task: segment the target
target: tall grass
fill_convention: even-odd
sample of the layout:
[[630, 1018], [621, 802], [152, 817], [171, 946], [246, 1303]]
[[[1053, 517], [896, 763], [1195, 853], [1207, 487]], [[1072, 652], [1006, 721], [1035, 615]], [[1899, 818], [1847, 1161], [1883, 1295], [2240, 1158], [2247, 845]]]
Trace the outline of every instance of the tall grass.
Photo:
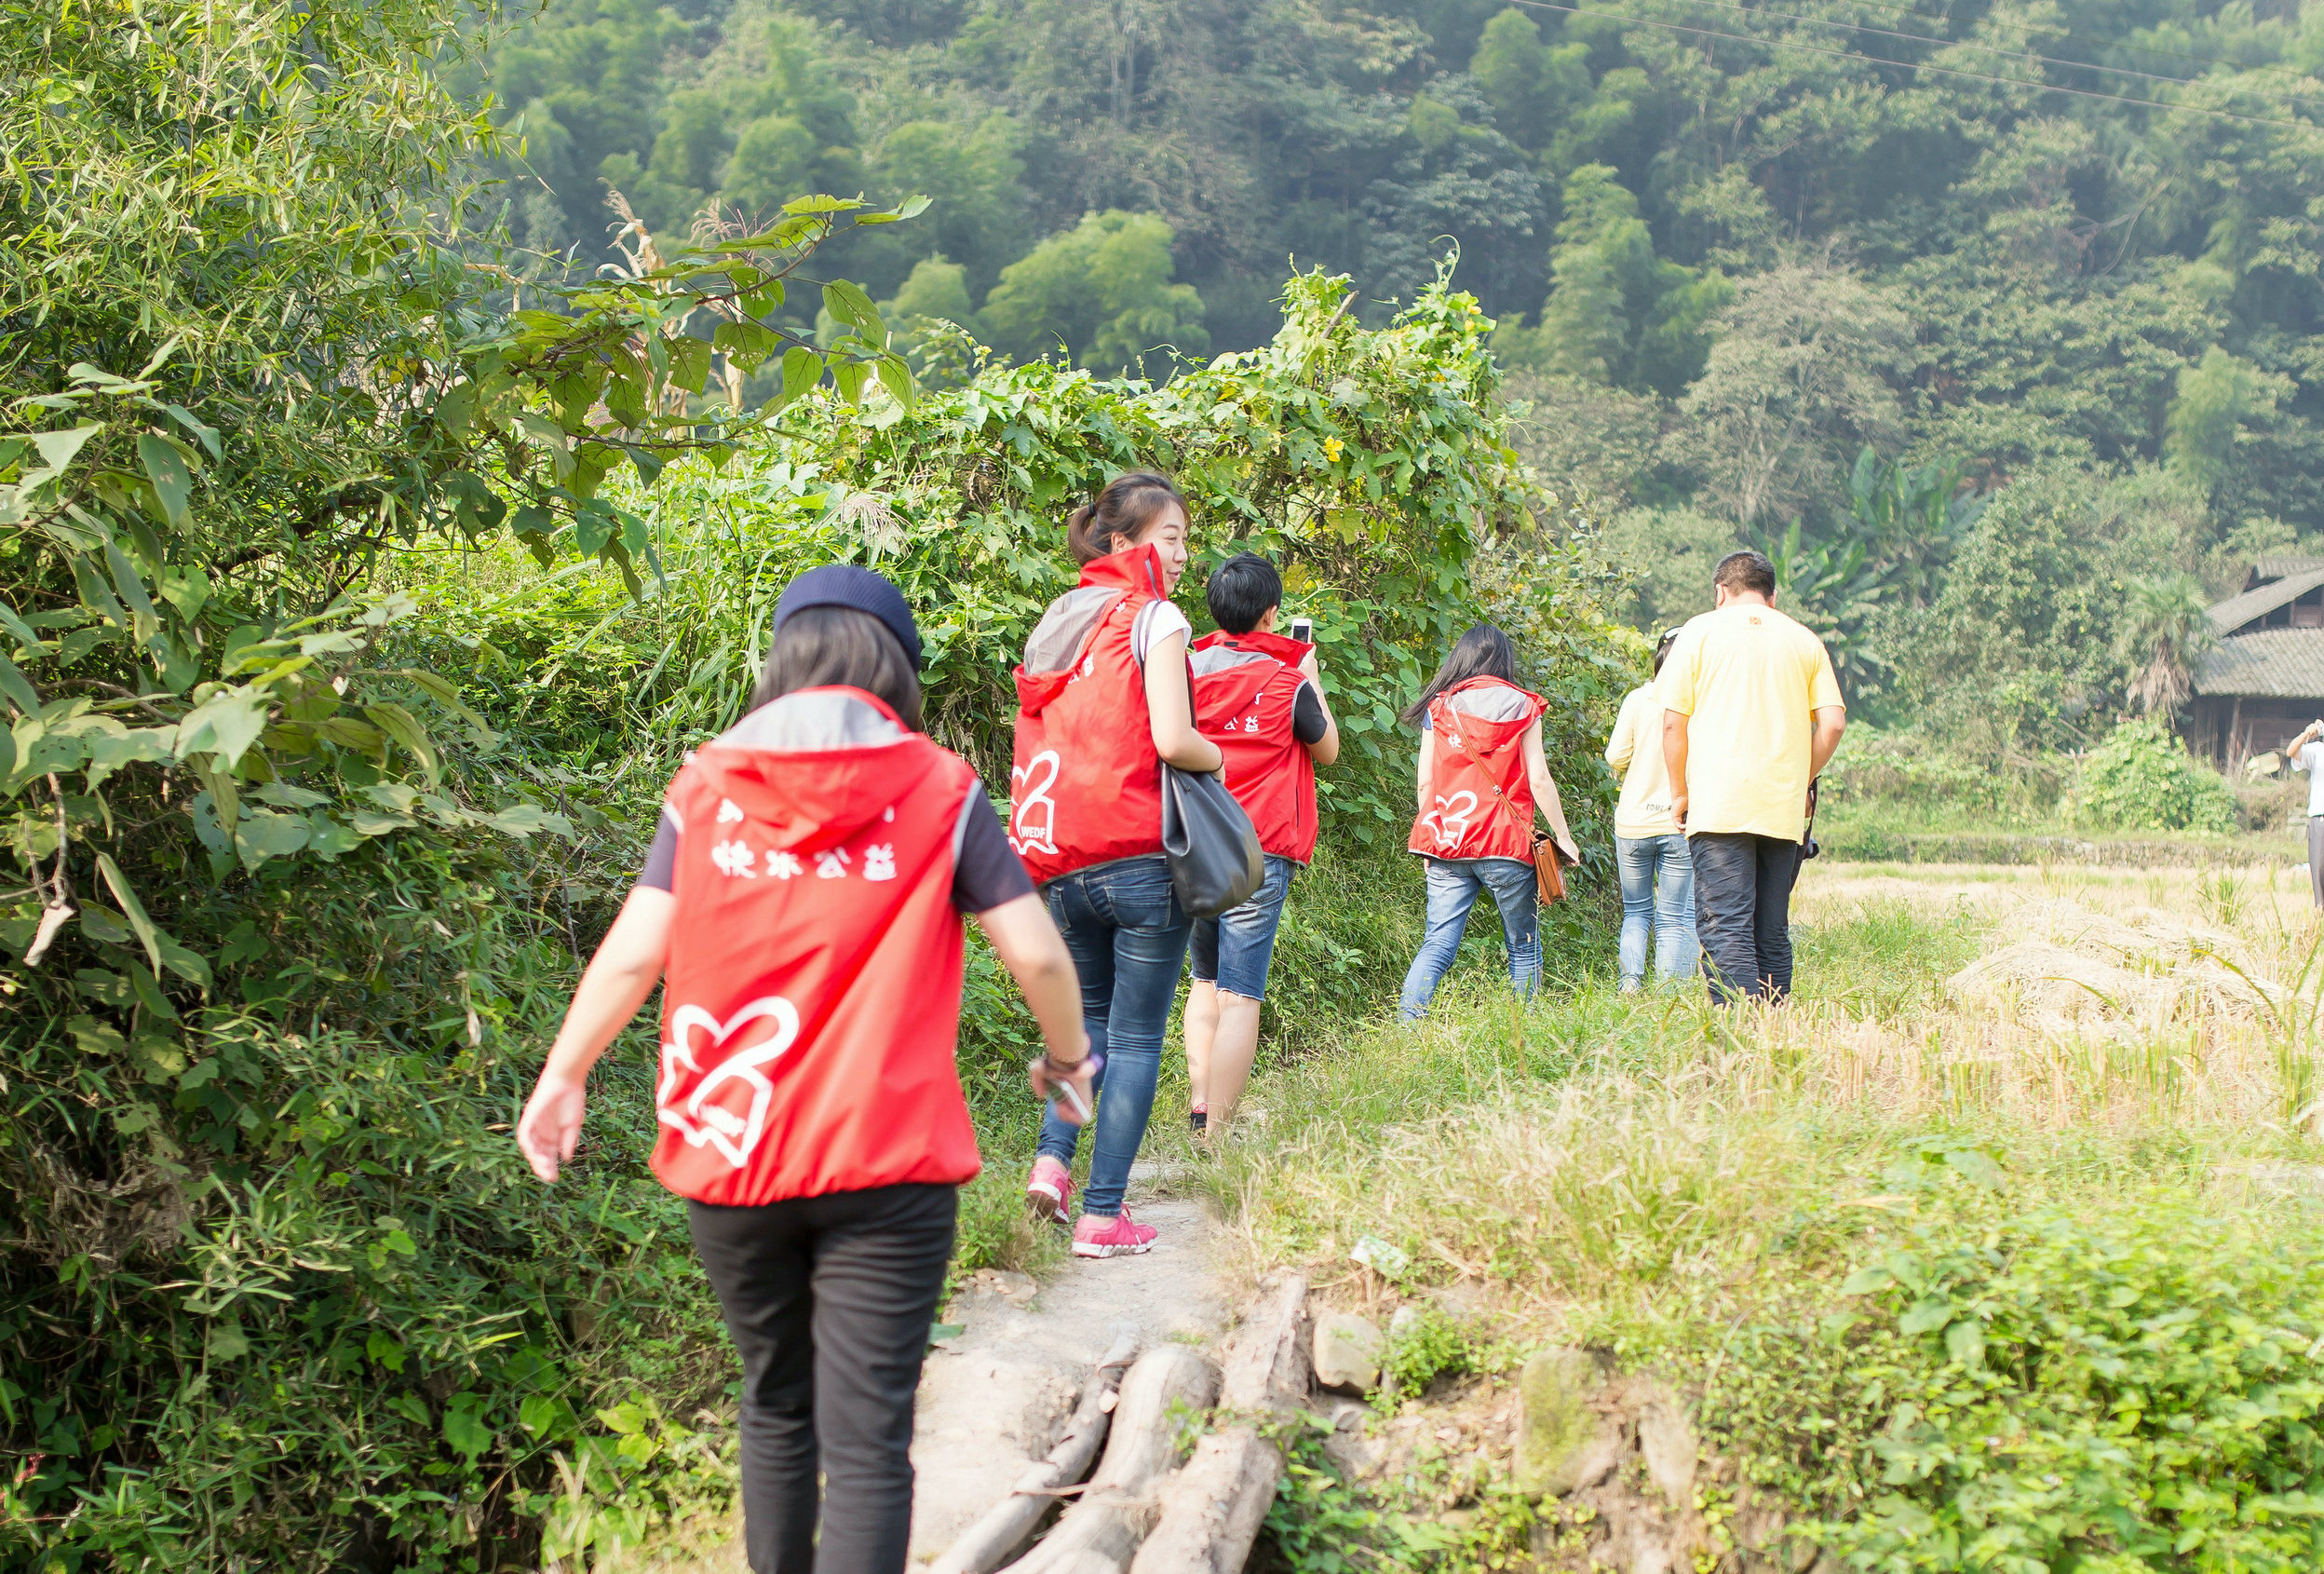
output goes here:
[[[1400, 1243], [1436, 1277], [1473, 1280], [1538, 1311], [1564, 1297], [1657, 1296], [1675, 1282], [1728, 1283], [1781, 1233], [1781, 1222], [1929, 1132], [1952, 1133], [2073, 1193], [2135, 1175], [2203, 1176], [2215, 1165], [2305, 1151], [2292, 1117], [2313, 1095], [2314, 931], [2273, 923], [2263, 889], [2223, 900], [2216, 874], [2170, 879], [2164, 893], [2182, 906], [2236, 917], [2252, 963], [2308, 987], [2273, 1013], [2181, 1005], [2172, 1015], [2129, 1020], [2103, 1012], [2056, 1022], [2003, 999], [1955, 999], [1945, 981], [2003, 934], [2005, 900], [1978, 902], [1932, 883], [1918, 894], [1849, 897], [1850, 875], [1834, 874], [1829, 901], [1804, 889], [1797, 996], [1783, 1009], [1711, 1010], [1696, 989], [1625, 997], [1597, 980], [1522, 1004], [1479, 970], [1455, 985], [1425, 1024], [1368, 1024], [1324, 1053], [1277, 1064], [1254, 1090], [1264, 1131], [1231, 1145], [1203, 1176], [1247, 1264], [1338, 1260], [1367, 1233]], [[2074, 897], [2097, 909], [2145, 905], [2149, 883], [2052, 872], [1999, 889], [2008, 902]], [[1793, 1272], [1817, 1255], [1804, 1238], [1785, 1250]]]

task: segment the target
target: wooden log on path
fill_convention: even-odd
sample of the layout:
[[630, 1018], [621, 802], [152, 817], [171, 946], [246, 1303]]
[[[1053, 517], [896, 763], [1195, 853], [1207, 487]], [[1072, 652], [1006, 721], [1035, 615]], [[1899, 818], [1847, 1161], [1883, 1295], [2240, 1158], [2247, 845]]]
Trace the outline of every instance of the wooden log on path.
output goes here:
[[1220, 1404], [1229, 1411], [1287, 1410], [1304, 1404], [1311, 1379], [1305, 1276], [1294, 1273], [1286, 1275], [1269, 1293], [1238, 1330], [1224, 1365]]
[[[1131, 1560], [1128, 1574], [1240, 1574], [1277, 1488], [1286, 1463], [1282, 1451], [1248, 1420], [1201, 1439], [1189, 1463], [1164, 1487], [1157, 1521]], [[1291, 1275], [1279, 1283], [1241, 1328], [1226, 1364], [1221, 1405], [1229, 1412], [1249, 1416], [1290, 1411], [1304, 1403], [1310, 1380], [1306, 1282], [1304, 1276]]]
[[1210, 1407], [1218, 1392], [1218, 1373], [1209, 1361], [1189, 1348], [1171, 1343], [1142, 1355], [1123, 1380], [1102, 1463], [1079, 1499], [1026, 1556], [1009, 1567], [1009, 1574], [1124, 1574], [1155, 1523], [1159, 1510], [1151, 1489], [1175, 1460], [1177, 1416]]
[[1060, 1494], [1059, 1489], [1083, 1482], [1106, 1438], [1124, 1372], [1137, 1354], [1138, 1337], [1134, 1328], [1126, 1326], [1091, 1373], [1063, 1436], [1043, 1459], [1030, 1463], [1008, 1495], [966, 1529], [943, 1554], [929, 1566], [929, 1574], [992, 1574], [1018, 1549]]

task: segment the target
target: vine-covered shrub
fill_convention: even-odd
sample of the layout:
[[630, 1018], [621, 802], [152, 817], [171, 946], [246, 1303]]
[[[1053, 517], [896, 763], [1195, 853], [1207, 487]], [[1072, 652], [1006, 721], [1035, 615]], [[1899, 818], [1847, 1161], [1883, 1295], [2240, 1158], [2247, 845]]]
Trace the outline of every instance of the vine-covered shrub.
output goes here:
[[1672, 1338], [1665, 1323], [1628, 1342], [1625, 1357], [1702, 1383], [1699, 1417], [1709, 1437], [1845, 1567], [1871, 1574], [2032, 1574], [2061, 1567], [2114, 1574], [2286, 1574], [2324, 1566], [2324, 1259], [2298, 1216], [2223, 1209], [2181, 1181], [2086, 1191], [2071, 1208], [2050, 1204], [1979, 1145], [1932, 1133], [1887, 1167], [1795, 1215], [1786, 1244], [1816, 1267]]
[[1441, 277], [1385, 330], [1365, 330], [1346, 310], [1347, 280], [1311, 273], [1287, 285], [1285, 327], [1269, 347], [1219, 359], [1158, 387], [1046, 363], [987, 369], [966, 387], [924, 397], [915, 408], [811, 398], [723, 467], [674, 467], [639, 508], [665, 573], [633, 606], [602, 586], [542, 618], [550, 597], [515, 594], [480, 614], [448, 585], [438, 605], [450, 629], [515, 655], [534, 692], [515, 699], [530, 712], [575, 701], [536, 682], [548, 674], [588, 674], [572, 725], [642, 718], [669, 755], [732, 721], [754, 683], [776, 596], [792, 575], [818, 562], [865, 562], [896, 578], [913, 604], [926, 645], [929, 729], [974, 761], [1003, 794], [1016, 700], [1009, 673], [1041, 609], [1075, 578], [1061, 530], [1066, 514], [1123, 468], [1155, 466], [1175, 477], [1192, 500], [1196, 561], [1175, 598], [1200, 628], [1208, 626], [1200, 585], [1209, 565], [1245, 549], [1268, 552], [1285, 569], [1287, 608], [1311, 614], [1348, 753], [1319, 786], [1333, 834], [1398, 846], [1411, 817], [1411, 736], [1393, 718], [1465, 626], [1487, 615], [1511, 623], [1551, 708], [1552, 759], [1576, 786], [1583, 826], [1594, 829], [1595, 751], [1637, 663], [1589, 595], [1559, 501], [1510, 450], [1483, 315]]
[[2071, 797], [2076, 819], [2096, 827], [2128, 830], [2189, 830], [2210, 834], [2232, 834], [2238, 825], [2237, 807], [2233, 793], [2217, 774], [2192, 756], [2160, 722], [2144, 719], [2122, 724], [2083, 759]]

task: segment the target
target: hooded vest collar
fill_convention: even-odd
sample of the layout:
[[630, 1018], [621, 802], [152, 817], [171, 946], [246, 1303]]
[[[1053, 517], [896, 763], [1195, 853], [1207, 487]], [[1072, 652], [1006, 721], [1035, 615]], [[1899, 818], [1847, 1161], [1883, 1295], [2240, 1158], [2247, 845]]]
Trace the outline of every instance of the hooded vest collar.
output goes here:
[[1158, 550], [1150, 543], [1115, 551], [1084, 564], [1079, 582], [1081, 586], [1103, 586], [1130, 592], [1134, 596], [1156, 600], [1168, 595], [1168, 583], [1161, 566]]

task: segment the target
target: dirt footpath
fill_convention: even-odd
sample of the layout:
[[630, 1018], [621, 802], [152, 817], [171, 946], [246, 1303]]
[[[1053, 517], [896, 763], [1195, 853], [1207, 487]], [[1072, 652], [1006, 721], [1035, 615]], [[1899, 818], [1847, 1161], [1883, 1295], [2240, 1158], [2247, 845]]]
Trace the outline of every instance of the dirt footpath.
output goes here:
[[1233, 1313], [1212, 1263], [1212, 1228], [1199, 1202], [1188, 1200], [1139, 1202], [1135, 1186], [1130, 1205], [1139, 1218], [1162, 1231], [1154, 1251], [1142, 1256], [1070, 1261], [1055, 1277], [1037, 1286], [1024, 1275], [980, 1274], [953, 1304], [952, 1315], [966, 1330], [930, 1353], [919, 1393], [912, 1455], [917, 1473], [912, 1558], [917, 1564], [939, 1554], [961, 1530], [1003, 1497], [1029, 1461], [1041, 1457], [1054, 1445], [1090, 1370], [1124, 1325], [1137, 1330], [1142, 1350], [1173, 1338], [1209, 1345], [1227, 1328]]

